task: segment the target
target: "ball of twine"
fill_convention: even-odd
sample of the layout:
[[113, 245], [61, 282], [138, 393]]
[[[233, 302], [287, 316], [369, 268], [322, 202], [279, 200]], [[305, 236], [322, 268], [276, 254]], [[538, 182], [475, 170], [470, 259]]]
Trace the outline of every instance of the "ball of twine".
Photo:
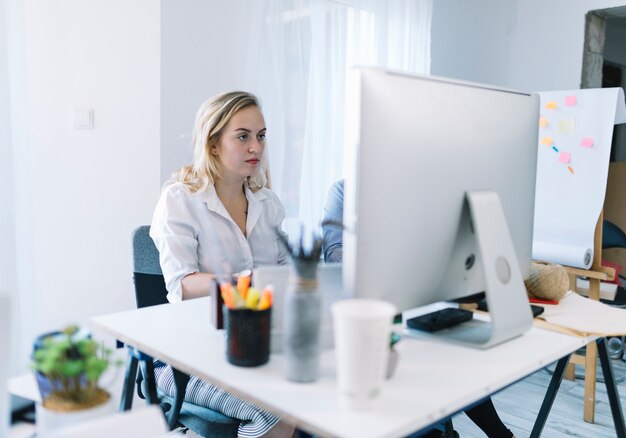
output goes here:
[[547, 264], [532, 262], [529, 276], [525, 283], [529, 297], [534, 298], [555, 301], [560, 301], [565, 295], [569, 289], [569, 277], [564, 267], [556, 264]]

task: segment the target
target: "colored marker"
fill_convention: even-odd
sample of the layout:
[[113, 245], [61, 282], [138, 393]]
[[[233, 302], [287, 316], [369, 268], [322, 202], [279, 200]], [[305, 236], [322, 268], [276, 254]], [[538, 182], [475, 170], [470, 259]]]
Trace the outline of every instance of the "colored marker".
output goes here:
[[552, 146], [552, 149], [556, 152], [558, 153], [560, 151], [554, 146]]
[[574, 172], [571, 166], [568, 166], [568, 170], [573, 174], [574, 174]]

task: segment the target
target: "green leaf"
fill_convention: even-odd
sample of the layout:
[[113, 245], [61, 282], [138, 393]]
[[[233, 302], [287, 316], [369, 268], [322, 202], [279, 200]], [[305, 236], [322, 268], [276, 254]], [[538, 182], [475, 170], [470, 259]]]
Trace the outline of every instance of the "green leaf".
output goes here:
[[83, 372], [84, 364], [84, 360], [68, 360], [60, 364], [59, 370], [62, 376], [69, 377], [74, 377], [79, 375]]
[[104, 359], [100, 359], [96, 357], [91, 357], [86, 360], [85, 374], [88, 380], [96, 382], [102, 374], [108, 367], [108, 361]]

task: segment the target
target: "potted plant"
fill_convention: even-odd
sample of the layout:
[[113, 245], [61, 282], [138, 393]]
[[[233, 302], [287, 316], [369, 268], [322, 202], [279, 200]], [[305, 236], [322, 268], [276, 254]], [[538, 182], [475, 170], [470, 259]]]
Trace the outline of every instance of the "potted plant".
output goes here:
[[42, 399], [42, 403], [37, 405], [37, 428], [40, 433], [47, 432], [114, 411], [110, 394], [98, 385], [98, 381], [110, 363], [111, 351], [92, 339], [89, 334], [75, 326], [70, 326], [60, 332], [51, 333], [39, 337], [35, 343], [32, 361], [32, 367], [36, 375]]

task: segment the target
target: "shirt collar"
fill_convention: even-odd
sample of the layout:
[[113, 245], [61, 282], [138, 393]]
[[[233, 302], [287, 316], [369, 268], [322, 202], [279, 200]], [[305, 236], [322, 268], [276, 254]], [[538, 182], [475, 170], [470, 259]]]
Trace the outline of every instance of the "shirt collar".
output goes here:
[[245, 185], [245, 191], [246, 197], [248, 201], [248, 210], [246, 228], [246, 234], [249, 236], [252, 232], [261, 215], [262, 211], [262, 206], [261, 202], [268, 198], [267, 195], [263, 189], [253, 192]]
[[[262, 211], [262, 207], [261, 202], [269, 198], [263, 189], [254, 192], [245, 184], [244, 190], [248, 203], [248, 210], [246, 228], [246, 234], [250, 235], [254, 227], [260, 218]], [[208, 209], [224, 217], [232, 222], [230, 215], [217, 195], [216, 191], [214, 186], [211, 186], [202, 192], [198, 192], [195, 194], [206, 203]]]

